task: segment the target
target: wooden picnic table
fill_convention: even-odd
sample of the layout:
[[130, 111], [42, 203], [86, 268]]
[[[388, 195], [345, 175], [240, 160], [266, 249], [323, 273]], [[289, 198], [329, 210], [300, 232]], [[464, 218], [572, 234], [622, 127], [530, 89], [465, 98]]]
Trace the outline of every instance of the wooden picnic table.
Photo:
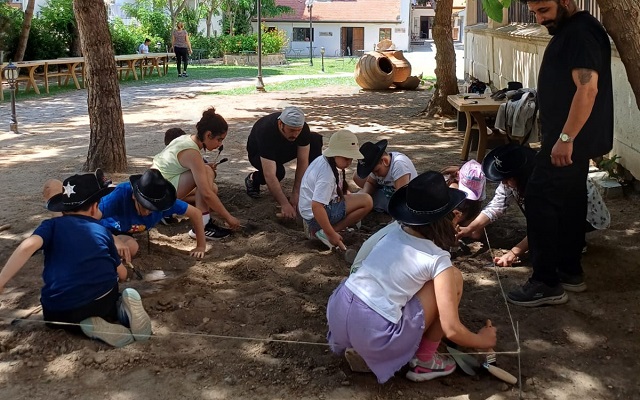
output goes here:
[[[165, 76], [168, 69], [168, 60], [171, 55], [170, 53], [146, 53], [142, 54], [137, 54], [121, 55], [115, 56], [118, 72], [121, 79], [123, 74], [125, 74], [125, 80], [131, 72], [135, 80], [138, 80], [138, 74], [136, 69], [139, 69], [141, 78], [144, 78], [145, 74], [150, 76], [155, 69], [159, 76], [162, 76], [164, 71]], [[161, 70], [161, 63], [163, 63], [163, 67]]]
[[[41, 75], [44, 80], [45, 91], [49, 94], [49, 78], [58, 78], [58, 86], [63, 85], [62, 78], [65, 86], [72, 80], [77, 89], [81, 89], [78, 77], [79, 72], [85, 87], [85, 65], [83, 57], [70, 57], [47, 60], [40, 60], [17, 62], [13, 64], [28, 73], [18, 76], [18, 82], [26, 82], [24, 92], [31, 90], [40, 95], [37, 79]], [[138, 80], [137, 68], [142, 78], [152, 75], [155, 69], [159, 77], [168, 73], [168, 63], [172, 53], [154, 53], [123, 55], [115, 56], [116, 65], [120, 78], [124, 72], [126, 78], [132, 73], [135, 80]], [[0, 79], [0, 100], [4, 100], [4, 94], [1, 85], [5, 80], [3, 75]], [[41, 66], [43, 70], [41, 74], [36, 72]]]
[[[471, 131], [474, 119], [476, 121], [479, 132], [477, 154], [477, 161], [481, 163], [485, 155], [487, 145], [488, 137], [489, 136], [484, 112], [497, 113], [502, 102], [491, 99], [493, 98], [469, 94], [461, 95], [449, 95], [447, 98], [448, 102], [459, 112], [464, 112], [466, 117], [466, 127], [461, 154], [461, 160], [466, 161], [469, 156], [471, 141]], [[505, 141], [507, 140], [505, 135]]]
[[[70, 79], [72, 79], [77, 90], [81, 89], [81, 87], [76, 74], [77, 68], [80, 67], [80, 71], [84, 85], [85, 80], [84, 57], [72, 57], [70, 58], [61, 58], [53, 60], [45, 60], [44, 69], [44, 80], [46, 93], [49, 93], [49, 78], [58, 77], [58, 86], [61, 86], [61, 79], [65, 77], [64, 85], [68, 84]], [[50, 66], [55, 67], [53, 71], [49, 71]]]

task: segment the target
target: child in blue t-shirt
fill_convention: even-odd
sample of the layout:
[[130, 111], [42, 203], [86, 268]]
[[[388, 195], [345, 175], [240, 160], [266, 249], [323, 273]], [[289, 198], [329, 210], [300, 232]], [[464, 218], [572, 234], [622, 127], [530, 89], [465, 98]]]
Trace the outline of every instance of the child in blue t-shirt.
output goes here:
[[[111, 233], [97, 221], [99, 215], [98, 200], [113, 190], [100, 170], [93, 173], [71, 176], [63, 181], [63, 191], [50, 198], [47, 207], [51, 211], [62, 212], [62, 216], [43, 221], [29, 238], [22, 242], [7, 261], [0, 274], [0, 293], [6, 284], [25, 264], [28, 259], [39, 249], [43, 249], [44, 255], [43, 286], [40, 299], [44, 318], [50, 326], [57, 322], [77, 324], [87, 336], [101, 340], [115, 347], [121, 347], [137, 340], [147, 340], [151, 334], [151, 321], [143, 307], [140, 296], [134, 289], [126, 288], [120, 297], [117, 281], [126, 279], [126, 270], [122, 264]], [[121, 325], [106, 321], [120, 321]]]
[[193, 228], [188, 234], [196, 239], [196, 247], [189, 253], [192, 257], [203, 258], [206, 251], [206, 237], [200, 211], [196, 208], [183, 201], [176, 198], [176, 191], [172, 184], [164, 178], [158, 170], [150, 169], [140, 175], [131, 175], [129, 182], [118, 184], [113, 192], [102, 198], [99, 204], [99, 210], [102, 214], [101, 224], [110, 230], [116, 237], [116, 244], [123, 259], [127, 262], [136, 255], [139, 247], [137, 242], [131, 235], [153, 228], [159, 223], [161, 219], [175, 215], [188, 217]]

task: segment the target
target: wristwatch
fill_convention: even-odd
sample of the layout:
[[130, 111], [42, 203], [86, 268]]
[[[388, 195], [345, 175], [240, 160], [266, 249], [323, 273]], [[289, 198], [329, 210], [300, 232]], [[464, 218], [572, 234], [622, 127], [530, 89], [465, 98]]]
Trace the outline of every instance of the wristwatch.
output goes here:
[[559, 137], [560, 141], [564, 143], [572, 143], [574, 139], [574, 138], [565, 133], [561, 133]]

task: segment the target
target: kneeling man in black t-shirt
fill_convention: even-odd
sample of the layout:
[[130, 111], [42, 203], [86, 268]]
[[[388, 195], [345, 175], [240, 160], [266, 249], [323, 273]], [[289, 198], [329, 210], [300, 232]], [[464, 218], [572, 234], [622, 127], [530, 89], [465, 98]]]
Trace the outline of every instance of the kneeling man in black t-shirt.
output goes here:
[[[303, 176], [310, 162], [320, 155], [322, 150], [322, 136], [316, 133], [312, 133], [305, 121], [304, 113], [297, 107], [287, 107], [281, 112], [276, 112], [260, 118], [254, 125], [248, 138], [247, 149], [249, 161], [257, 170], [246, 177], [245, 182], [247, 193], [250, 197], [256, 198], [260, 196], [260, 185], [267, 185], [269, 190], [281, 207], [281, 212], [283, 217], [292, 219], [296, 217], [300, 185]], [[280, 182], [285, 176], [284, 164], [296, 158], [296, 170], [293, 190], [289, 198], [284, 194]]]

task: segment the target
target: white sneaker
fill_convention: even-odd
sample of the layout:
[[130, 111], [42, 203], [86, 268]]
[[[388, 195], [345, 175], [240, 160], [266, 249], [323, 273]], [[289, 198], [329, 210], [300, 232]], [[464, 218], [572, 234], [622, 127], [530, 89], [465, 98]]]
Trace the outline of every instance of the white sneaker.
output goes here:
[[335, 246], [333, 246], [322, 229], [320, 230], [319, 230], [315, 233], [315, 237], [328, 247], [331, 251]]
[[435, 352], [431, 359], [427, 361], [422, 361], [414, 357], [410, 362], [409, 365], [412, 369], [406, 373], [407, 380], [408, 379], [415, 382], [420, 382], [448, 375], [454, 372], [456, 368], [456, 364], [452, 357]]
[[135, 289], [129, 288], [125, 288], [122, 293], [121, 312], [125, 313], [134, 339], [137, 341], [144, 341], [148, 340], [152, 332], [151, 321], [142, 304], [140, 295]]
[[80, 322], [81, 329], [85, 335], [91, 338], [100, 340], [114, 347], [123, 347], [133, 342], [134, 338], [130, 330], [124, 326], [110, 323], [99, 317], [90, 317]]

